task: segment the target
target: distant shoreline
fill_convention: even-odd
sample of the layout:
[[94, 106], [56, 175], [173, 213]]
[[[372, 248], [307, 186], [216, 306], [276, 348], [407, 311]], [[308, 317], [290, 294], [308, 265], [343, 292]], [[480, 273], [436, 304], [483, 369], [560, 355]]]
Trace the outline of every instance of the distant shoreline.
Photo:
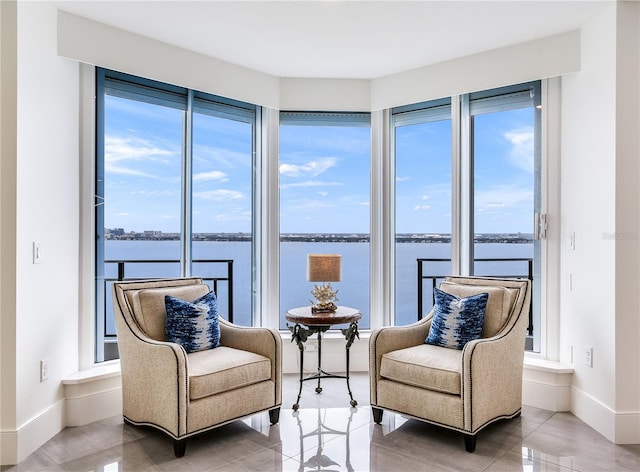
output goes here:
[[[304, 233], [285, 233], [280, 236], [280, 242], [315, 242], [364, 243], [369, 242], [369, 234], [351, 233], [342, 234], [338, 233], [326, 234]], [[180, 235], [176, 233], [164, 233], [157, 231], [146, 231], [142, 233], [131, 232], [127, 233], [105, 232], [105, 240], [114, 241], [180, 241]], [[529, 233], [490, 233], [488, 234], [476, 234], [474, 239], [475, 243], [495, 243], [528, 244], [533, 243], [533, 235]], [[247, 233], [194, 233], [192, 241], [235, 242], [251, 242], [251, 234]], [[396, 243], [451, 243], [451, 236], [447, 234], [410, 234], [397, 234]]]

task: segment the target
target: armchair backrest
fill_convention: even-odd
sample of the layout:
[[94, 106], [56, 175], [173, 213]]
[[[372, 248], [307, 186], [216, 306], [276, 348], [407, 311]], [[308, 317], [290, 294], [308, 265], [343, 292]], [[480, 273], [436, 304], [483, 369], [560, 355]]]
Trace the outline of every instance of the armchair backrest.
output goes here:
[[188, 301], [192, 301], [208, 293], [211, 289], [199, 278], [184, 278], [182, 279], [160, 280], [153, 280], [134, 282], [113, 283], [116, 296], [123, 295], [130, 315], [142, 331], [150, 338], [159, 341], [164, 341], [166, 337], [165, 332], [166, 319], [165, 294]]
[[506, 324], [511, 317], [520, 314], [524, 306], [527, 290], [529, 286], [529, 281], [525, 279], [507, 279], [472, 277], [456, 277], [447, 277], [440, 285], [441, 290], [461, 298], [488, 292], [489, 295], [485, 312], [482, 337], [487, 338], [496, 335]]

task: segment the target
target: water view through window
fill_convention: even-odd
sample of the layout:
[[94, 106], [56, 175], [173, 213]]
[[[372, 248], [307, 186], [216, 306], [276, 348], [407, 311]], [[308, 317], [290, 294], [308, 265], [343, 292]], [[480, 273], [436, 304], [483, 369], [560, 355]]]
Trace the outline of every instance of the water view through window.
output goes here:
[[[268, 323], [269, 316], [255, 312], [257, 288], [259, 250], [256, 243], [277, 221], [280, 243], [280, 282], [279, 298], [278, 329], [287, 330], [286, 310], [312, 304], [314, 283], [306, 280], [307, 255], [313, 253], [342, 255], [342, 281], [331, 283], [338, 292], [338, 304], [362, 311], [361, 329], [372, 329], [370, 307], [371, 213], [382, 214], [383, 208], [371, 208], [371, 121], [369, 113], [280, 111], [278, 181], [259, 182], [259, 107], [101, 69], [98, 90], [96, 184], [96, 362], [118, 357], [110, 287], [116, 279], [199, 276], [218, 289], [220, 314], [239, 324]], [[533, 326], [540, 326], [540, 241], [533, 240], [533, 214], [540, 211], [540, 83], [532, 83], [460, 96], [461, 113], [451, 113], [454, 97], [391, 109], [392, 153], [375, 152], [393, 170], [382, 178], [394, 192], [383, 196], [394, 220], [383, 223], [393, 230], [389, 237], [377, 234], [384, 243], [383, 253], [393, 255], [393, 273], [380, 275], [390, 283], [394, 308], [381, 316], [385, 323], [404, 325], [414, 322], [431, 309], [431, 282], [453, 273], [529, 277], [534, 281]], [[279, 189], [279, 214], [255, 216], [261, 186]], [[538, 351], [540, 333], [533, 330], [527, 347]], [[462, 142], [461, 129], [466, 140], [458, 156], [452, 143]]]
[[370, 128], [368, 115], [338, 116], [329, 114], [317, 115], [296, 114], [291, 117], [281, 113], [279, 171], [280, 179], [280, 329], [286, 329], [285, 313], [287, 309], [311, 305], [314, 283], [306, 280], [307, 253], [341, 254], [342, 258], [342, 280], [331, 285], [338, 290], [338, 304], [359, 309], [363, 316], [358, 326], [365, 329], [370, 327], [369, 300], [370, 157]]

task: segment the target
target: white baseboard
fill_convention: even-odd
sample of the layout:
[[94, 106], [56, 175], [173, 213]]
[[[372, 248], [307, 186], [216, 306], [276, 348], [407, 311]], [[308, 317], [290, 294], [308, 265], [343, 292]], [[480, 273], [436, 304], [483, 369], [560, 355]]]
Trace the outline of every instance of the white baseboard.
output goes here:
[[65, 400], [60, 400], [41, 413], [26, 424], [13, 431], [2, 431], [0, 434], [0, 464], [5, 465], [16, 464], [23, 460], [63, 429], [65, 426]]
[[73, 381], [68, 379], [64, 381], [65, 385], [66, 411], [65, 421], [67, 426], [80, 426], [113, 416], [122, 415], [122, 396], [121, 379], [119, 373], [112, 373], [108, 376], [101, 376], [93, 380], [89, 377]]
[[640, 412], [623, 412], [617, 413], [607, 406], [578, 388], [572, 386], [571, 395], [572, 413], [577, 417], [596, 430], [610, 441], [616, 444], [640, 444]]
[[66, 416], [67, 426], [80, 426], [104, 419], [114, 416], [122, 415], [122, 387], [111, 390], [81, 397], [67, 399], [67, 414]]
[[615, 444], [640, 444], [640, 412], [629, 412], [627, 413], [617, 413], [615, 416], [616, 431], [615, 432]]
[[523, 376], [523, 404], [555, 412], [560, 411], [571, 411], [571, 382], [573, 373], [573, 369], [558, 363], [539, 359], [526, 358], [524, 363]]

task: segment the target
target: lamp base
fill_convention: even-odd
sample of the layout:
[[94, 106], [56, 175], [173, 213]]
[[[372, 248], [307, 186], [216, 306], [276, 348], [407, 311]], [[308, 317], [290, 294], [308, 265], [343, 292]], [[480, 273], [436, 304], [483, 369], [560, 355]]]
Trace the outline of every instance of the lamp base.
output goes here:
[[337, 306], [332, 302], [328, 303], [322, 304], [316, 304], [311, 306], [311, 310], [312, 314], [321, 313], [333, 313], [337, 310]]

